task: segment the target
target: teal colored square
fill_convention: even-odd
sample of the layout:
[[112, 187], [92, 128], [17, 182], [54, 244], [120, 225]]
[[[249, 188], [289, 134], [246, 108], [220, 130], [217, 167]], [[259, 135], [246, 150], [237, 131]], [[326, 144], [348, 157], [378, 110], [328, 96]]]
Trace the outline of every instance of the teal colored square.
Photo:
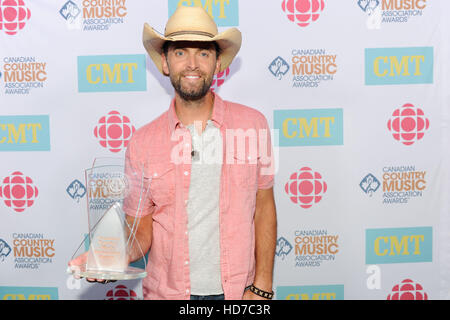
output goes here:
[[432, 84], [433, 80], [434, 60], [433, 47], [403, 47], [399, 48], [365, 48], [365, 85], [384, 85], [407, 84]]
[[274, 110], [274, 129], [279, 130], [279, 140], [274, 142], [275, 146], [285, 147], [306, 146], [317, 146], [340, 145], [344, 145], [343, 136], [343, 109], [337, 108], [333, 109], [308, 109]]
[[16, 287], [0, 286], [0, 300], [59, 300], [58, 293], [58, 288], [54, 287]]
[[139, 91], [147, 91], [146, 74], [146, 57], [142, 54], [135, 54], [133, 55], [107, 55], [85, 56], [78, 56], [77, 66], [78, 70], [78, 92], [116, 92]]
[[432, 227], [413, 227], [409, 228], [368, 229], [366, 229], [366, 264], [381, 264], [404, 263], [432, 262]]
[[175, 11], [180, 5], [189, 6], [202, 6], [212, 16], [218, 27], [230, 27], [239, 25], [239, 0], [168, 0], [168, 13], [169, 17], [172, 16]]
[[49, 115], [27, 115], [25, 116], [0, 116], [0, 151], [50, 151], [50, 132]]
[[344, 285], [312, 285], [308, 286], [281, 286], [277, 287], [276, 292], [276, 299], [279, 300], [344, 300]]

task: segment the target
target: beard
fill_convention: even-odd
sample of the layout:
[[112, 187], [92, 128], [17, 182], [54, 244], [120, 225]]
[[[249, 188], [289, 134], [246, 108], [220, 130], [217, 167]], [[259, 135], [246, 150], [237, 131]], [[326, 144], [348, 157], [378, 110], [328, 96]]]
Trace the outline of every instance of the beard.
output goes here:
[[170, 76], [171, 82], [175, 90], [182, 99], [188, 101], [196, 101], [202, 99], [208, 92], [212, 84], [213, 78], [212, 76], [206, 76], [202, 73], [202, 80], [200, 86], [193, 88], [183, 88], [181, 81], [183, 74], [177, 76]]

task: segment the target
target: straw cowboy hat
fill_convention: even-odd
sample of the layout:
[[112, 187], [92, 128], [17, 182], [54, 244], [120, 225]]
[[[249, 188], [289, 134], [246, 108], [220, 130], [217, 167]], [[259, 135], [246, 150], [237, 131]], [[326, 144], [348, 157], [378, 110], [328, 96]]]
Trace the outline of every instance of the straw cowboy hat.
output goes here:
[[231, 28], [219, 34], [217, 27], [214, 21], [202, 7], [194, 7], [180, 6], [169, 19], [165, 28], [164, 36], [160, 35], [157, 31], [145, 23], [143, 33], [143, 44], [149, 55], [159, 70], [163, 75], [161, 56], [163, 52], [163, 44], [167, 41], [215, 41], [221, 49], [220, 57], [221, 61], [221, 72], [229, 66], [239, 50], [241, 45], [242, 40], [240, 31], [235, 28]]

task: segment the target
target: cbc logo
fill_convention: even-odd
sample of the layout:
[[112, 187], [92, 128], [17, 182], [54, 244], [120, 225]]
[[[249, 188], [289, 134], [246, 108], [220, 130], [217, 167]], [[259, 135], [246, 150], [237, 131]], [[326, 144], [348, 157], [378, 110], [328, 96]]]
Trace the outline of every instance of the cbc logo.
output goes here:
[[388, 295], [387, 300], [428, 300], [428, 296], [426, 292], [424, 292], [423, 288], [420, 284], [416, 283], [413, 280], [407, 279], [396, 285], [395, 285], [392, 290], [391, 294]]
[[423, 110], [420, 109], [409, 103], [407, 103], [400, 108], [396, 109], [393, 113], [391, 117], [388, 122], [388, 128], [391, 132], [395, 140], [399, 141], [405, 145], [409, 146], [413, 144], [417, 141], [423, 138], [425, 133], [429, 128], [430, 124], [428, 119], [425, 116]]
[[283, 0], [282, 5], [282, 10], [286, 13], [289, 20], [295, 23], [300, 27], [304, 27], [308, 26], [311, 22], [315, 22], [319, 17], [323, 10], [325, 5], [324, 0]]
[[211, 90], [214, 91], [223, 84], [230, 73], [230, 71], [229, 66], [227, 69], [221, 72], [214, 76], [213, 81], [211, 86]]
[[26, 23], [30, 18], [31, 14], [30, 10], [27, 8], [23, 0], [0, 0], [0, 30], [3, 30], [6, 34], [10, 35], [14, 35], [20, 30], [24, 28]]
[[0, 197], [4, 199], [4, 203], [15, 211], [18, 212], [23, 212], [27, 208], [32, 206], [35, 200], [38, 195], [38, 189], [33, 183], [32, 179], [24, 175], [20, 172], [16, 171], [9, 176], [4, 178], [0, 187]]
[[132, 290], [123, 285], [118, 285], [113, 289], [108, 291], [106, 295], [106, 300], [138, 300], [137, 294]]
[[128, 117], [122, 116], [119, 112], [115, 111], [110, 111], [107, 116], [103, 116], [99, 121], [97, 126], [95, 127], [94, 132], [95, 137], [98, 139], [101, 146], [108, 149], [112, 152], [116, 153], [127, 147], [129, 141], [131, 137], [135, 130], [135, 128], [131, 123]]
[[301, 207], [306, 209], [311, 207], [315, 204], [321, 201], [322, 197], [326, 193], [327, 189], [327, 184], [322, 178], [321, 174], [312, 170], [313, 169], [306, 167], [302, 167], [299, 171], [294, 173], [290, 176], [290, 180], [286, 183], [285, 188], [286, 193], [288, 194], [292, 202], [299, 205]]

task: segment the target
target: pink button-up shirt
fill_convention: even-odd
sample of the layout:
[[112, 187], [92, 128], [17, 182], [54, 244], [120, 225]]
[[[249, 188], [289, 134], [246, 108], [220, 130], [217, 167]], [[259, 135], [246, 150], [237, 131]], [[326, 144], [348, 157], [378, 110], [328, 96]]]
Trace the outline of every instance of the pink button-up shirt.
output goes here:
[[[145, 299], [190, 299], [189, 247], [187, 227], [188, 217], [186, 207], [189, 193], [191, 162], [191, 137], [188, 129], [177, 118], [173, 99], [169, 109], [156, 119], [135, 132], [128, 146], [126, 156], [128, 165], [137, 168], [143, 167], [145, 178], [151, 178], [148, 200], [144, 204], [142, 215], [152, 213], [153, 225], [152, 245], [149, 252], [147, 269], [148, 275], [143, 281], [143, 293]], [[242, 299], [244, 289], [253, 282], [255, 271], [255, 249], [254, 216], [257, 190], [271, 188], [273, 184], [273, 162], [271, 154], [270, 130], [263, 114], [256, 110], [242, 105], [222, 100], [216, 93], [211, 121], [220, 129], [223, 142], [223, 160], [220, 184], [219, 217], [221, 280], [226, 299]]]

